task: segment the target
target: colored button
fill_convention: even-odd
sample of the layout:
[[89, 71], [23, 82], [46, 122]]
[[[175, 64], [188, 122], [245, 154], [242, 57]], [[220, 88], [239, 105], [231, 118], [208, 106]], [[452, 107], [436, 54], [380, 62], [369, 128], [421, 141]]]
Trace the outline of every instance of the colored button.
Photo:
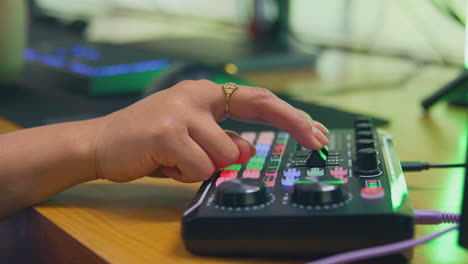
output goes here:
[[324, 174], [324, 169], [320, 168], [311, 168], [306, 171], [307, 176], [312, 176], [310, 177], [317, 176], [323, 176]]
[[259, 155], [252, 157], [249, 161], [249, 163], [263, 163], [261, 164], [265, 163], [266, 159], [266, 157], [264, 156], [257, 156]]
[[257, 150], [263, 149], [265, 149], [269, 150], [271, 146], [271, 144], [263, 143], [259, 143], [255, 144], [255, 146]]
[[278, 138], [282, 138], [289, 139], [289, 135], [290, 137], [289, 133], [283, 132], [279, 132], [277, 136]]
[[262, 149], [258, 150], [258, 148], [256, 154], [258, 156], [264, 156], [264, 157], [268, 156], [269, 152], [269, 150], [267, 149]]
[[268, 187], [274, 187], [276, 182], [276, 176], [265, 176], [263, 180]]
[[287, 186], [293, 186], [295, 182], [299, 180], [301, 173], [300, 171], [295, 168], [290, 168], [290, 169], [283, 171], [283, 176], [281, 179], [281, 184]]
[[284, 151], [286, 148], [286, 144], [282, 143], [274, 143], [276, 144], [272, 147], [275, 149], [282, 149]]
[[273, 187], [275, 185], [277, 176], [278, 174], [278, 170], [276, 169], [267, 169], [267, 171], [265, 173], [264, 181], [267, 186], [269, 187]]
[[240, 135], [243, 139], [251, 143], [252, 144], [253, 144], [256, 138], [256, 132], [242, 132]]
[[379, 188], [381, 187], [380, 180], [366, 180], [366, 187], [371, 188]]
[[234, 178], [237, 178], [238, 174], [238, 171], [236, 170], [223, 170], [222, 172], [221, 170], [220, 177]]
[[337, 168], [330, 169], [330, 175], [334, 176], [337, 179], [341, 180], [346, 176], [348, 175], [348, 169], [345, 169], [341, 167], [335, 167]]
[[240, 164], [235, 164], [231, 165], [227, 167], [224, 168], [224, 170], [234, 170], [239, 171], [241, 169], [242, 165]]
[[270, 161], [281, 161], [282, 157], [279, 155], [273, 155], [270, 157]]
[[259, 144], [255, 144], [255, 145], [257, 152], [256, 156], [264, 156], [264, 157], [268, 156], [270, 149], [271, 144], [260, 143]]
[[287, 170], [283, 171], [283, 175], [286, 176], [299, 176], [301, 175], [301, 171], [295, 168], [290, 168]]
[[276, 169], [267, 169], [266, 173], [265, 171], [265, 176], [272, 176], [276, 177], [278, 173], [278, 170]]
[[278, 169], [280, 165], [280, 162], [276, 161], [270, 161], [268, 165], [268, 168], [274, 168]]
[[246, 165], [246, 169], [253, 169], [262, 170], [263, 168], [263, 164], [265, 163], [258, 163], [250, 162]]
[[220, 175], [215, 184], [216, 184], [216, 188], [220, 184], [226, 181], [237, 178], [238, 174], [239, 173], [235, 170], [225, 170], [221, 171]]
[[276, 155], [283, 156], [284, 152], [284, 149], [274, 148], [272, 152], [272, 155]]
[[257, 143], [266, 143], [271, 144], [273, 141], [275, 137], [275, 133], [271, 131], [265, 131], [260, 133], [258, 138], [256, 142]]
[[367, 187], [361, 189], [360, 194], [363, 199], [371, 200], [375, 200], [380, 199], [384, 197], [384, 189], [382, 188], [367, 188]]
[[287, 138], [277, 138], [276, 141], [276, 143], [281, 143], [285, 144], [289, 141], [288, 140]]
[[274, 139], [275, 137], [275, 133], [272, 131], [263, 131], [259, 133], [259, 138], [265, 138]]
[[256, 169], [247, 169], [243, 171], [242, 177], [245, 178], [249, 178], [258, 179], [260, 176], [260, 170]]
[[260, 138], [258, 139], [257, 139], [256, 143], [259, 144], [267, 144], [271, 145], [273, 143], [273, 139], [265, 138]]

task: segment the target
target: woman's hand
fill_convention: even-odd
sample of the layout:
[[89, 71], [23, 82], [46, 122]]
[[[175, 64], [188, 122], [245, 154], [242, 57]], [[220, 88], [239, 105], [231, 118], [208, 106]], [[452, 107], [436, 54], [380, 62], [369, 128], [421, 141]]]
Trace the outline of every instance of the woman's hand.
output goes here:
[[[221, 85], [205, 80], [199, 81], [184, 81], [168, 89], [154, 94], [126, 108], [96, 120], [95, 157], [95, 168], [97, 177], [117, 182], [126, 182], [151, 174], [162, 174], [182, 182], [195, 182], [208, 179], [218, 169], [236, 163], [246, 163], [255, 153], [255, 147], [234, 132], [222, 130], [217, 122], [226, 118], [224, 94]], [[266, 89], [246, 86], [240, 86], [232, 96], [229, 105], [231, 118], [242, 121], [267, 123], [289, 133], [303, 146], [317, 150], [329, 143], [324, 134], [328, 134], [327, 129], [319, 123], [314, 121], [304, 112], [296, 109], [278, 98]]]

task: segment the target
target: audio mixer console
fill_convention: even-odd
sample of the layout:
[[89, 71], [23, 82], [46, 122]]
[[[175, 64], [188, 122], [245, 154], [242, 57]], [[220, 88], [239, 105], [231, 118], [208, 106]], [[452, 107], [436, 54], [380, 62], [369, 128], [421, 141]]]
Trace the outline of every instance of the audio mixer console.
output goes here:
[[[191, 252], [202, 255], [237, 256], [292, 256], [299, 257], [328, 255], [340, 252], [380, 245], [412, 238], [414, 233], [414, 217], [399, 159], [390, 135], [381, 130], [375, 129], [370, 119], [358, 118], [354, 129], [343, 129], [331, 130], [329, 136], [330, 146], [321, 150], [312, 150], [302, 147], [287, 133], [279, 131], [266, 131], [244, 132], [240, 136], [256, 145], [257, 154], [245, 164], [236, 164], [217, 171], [213, 177], [203, 183], [189, 208], [185, 211], [182, 222], [182, 235], [186, 246]], [[411, 251], [392, 256], [406, 259], [410, 257]]]

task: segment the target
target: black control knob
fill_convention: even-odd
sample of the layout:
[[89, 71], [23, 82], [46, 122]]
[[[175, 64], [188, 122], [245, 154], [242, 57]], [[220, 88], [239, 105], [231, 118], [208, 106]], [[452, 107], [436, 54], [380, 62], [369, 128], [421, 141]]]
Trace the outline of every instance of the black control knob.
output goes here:
[[371, 123], [371, 119], [366, 117], [359, 117], [355, 119], [355, 124], [358, 125], [356, 124], [367, 123]]
[[366, 148], [362, 149], [357, 150], [357, 163], [360, 175], [365, 175], [365, 176], [378, 174], [379, 172], [377, 164], [377, 152], [375, 148]]
[[370, 123], [357, 123], [355, 127], [356, 131], [371, 131], [373, 128], [372, 124]]
[[344, 191], [343, 184], [329, 184], [316, 182], [312, 181], [303, 180], [295, 183], [293, 192], [292, 201], [297, 204], [306, 205], [324, 205], [342, 202], [346, 199], [346, 192]]
[[356, 134], [356, 136], [358, 140], [361, 139], [373, 139], [374, 137], [373, 132], [371, 131], [358, 131]]
[[215, 194], [215, 199], [216, 203], [223, 206], [234, 207], [239, 207], [252, 206], [262, 204], [267, 202], [270, 198], [269, 192], [267, 189], [267, 187], [263, 181], [257, 179], [245, 178], [241, 178], [237, 179], [234, 179], [224, 182], [217, 187]]
[[306, 160], [306, 166], [309, 167], [315, 168], [316, 167], [324, 167], [326, 166], [326, 162], [328, 158], [328, 147], [326, 147], [326, 148], [318, 150], [312, 150]]
[[356, 142], [356, 146], [358, 150], [366, 148], [375, 148], [375, 141], [370, 139], [360, 139]]

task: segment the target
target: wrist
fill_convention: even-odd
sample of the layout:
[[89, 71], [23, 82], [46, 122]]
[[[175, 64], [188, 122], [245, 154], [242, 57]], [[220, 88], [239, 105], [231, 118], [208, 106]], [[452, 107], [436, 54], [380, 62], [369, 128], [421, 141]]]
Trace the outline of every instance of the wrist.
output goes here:
[[69, 155], [77, 162], [76, 166], [81, 167], [80, 172], [77, 176], [77, 180], [80, 182], [84, 182], [99, 179], [97, 171], [96, 153], [97, 135], [99, 130], [100, 118], [83, 121], [73, 122], [73, 126], [69, 138]]

